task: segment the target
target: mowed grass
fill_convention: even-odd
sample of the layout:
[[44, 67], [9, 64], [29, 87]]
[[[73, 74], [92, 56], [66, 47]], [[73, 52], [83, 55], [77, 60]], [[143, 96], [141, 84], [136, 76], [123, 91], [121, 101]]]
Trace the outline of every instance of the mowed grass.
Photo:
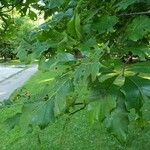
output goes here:
[[7, 108], [0, 108], [0, 150], [59, 150], [144, 150], [149, 150], [150, 144], [150, 128], [148, 127], [142, 130], [136, 129], [131, 126], [130, 131], [131, 129], [128, 139], [126, 143], [122, 144], [118, 142], [116, 138], [108, 133], [102, 125], [98, 122], [93, 125], [90, 124], [88, 117], [87, 111], [85, 110], [78, 113], [73, 116], [67, 121], [67, 117], [63, 116], [54, 123], [49, 125], [48, 127], [43, 130], [39, 130], [39, 128], [35, 127], [32, 133], [26, 134], [17, 126], [13, 130], [8, 131], [6, 127], [3, 123], [7, 118], [13, 116], [16, 112], [21, 112], [22, 102], [26, 97], [31, 96], [37, 95], [41, 92], [48, 86], [50, 86], [53, 82], [54, 77], [56, 72], [43, 72], [39, 71], [21, 88], [14, 92], [10, 99], [16, 101], [16, 102], [13, 106], [9, 106], [9, 104]]
[[[6, 63], [4, 60], [0, 59], [0, 63], [4, 65], [25, 65], [25, 62], [22, 62], [18, 59], [11, 60], [7, 60]], [[37, 64], [38, 62], [39, 61], [35, 60], [31, 63], [33, 64]], [[28, 63], [27, 62], [27, 64], [28, 64]]]

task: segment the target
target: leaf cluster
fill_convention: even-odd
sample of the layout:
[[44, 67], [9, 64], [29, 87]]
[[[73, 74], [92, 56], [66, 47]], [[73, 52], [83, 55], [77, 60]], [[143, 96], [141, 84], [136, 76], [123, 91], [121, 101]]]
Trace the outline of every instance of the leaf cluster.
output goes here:
[[[95, 0], [57, 0], [43, 0], [42, 4], [37, 3], [37, 1], [31, 0], [24, 3], [29, 7], [34, 7], [38, 10], [44, 12], [44, 17], [48, 19], [28, 35], [28, 39], [23, 39], [21, 44], [17, 50], [19, 57], [24, 60], [40, 59], [39, 68], [45, 70], [57, 69], [62, 68], [62, 71], [58, 75], [54, 84], [54, 87], [50, 88], [46, 101], [42, 100], [34, 103], [25, 104], [19, 117], [19, 122], [29, 127], [33, 125], [38, 125], [43, 128], [59, 116], [65, 114], [70, 116], [85, 108], [89, 110], [91, 121], [93, 122], [98, 120], [106, 125], [107, 129], [117, 137], [121, 142], [127, 139], [128, 126], [130, 122], [129, 117], [130, 112], [133, 108], [137, 116], [132, 121], [137, 122], [140, 120], [144, 120], [143, 128], [149, 123], [142, 114], [142, 108], [144, 103], [150, 96], [150, 81], [148, 78], [144, 78], [143, 73], [147, 76], [150, 74], [149, 65], [150, 48], [149, 41], [150, 34], [149, 1], [145, 0], [105, 0], [101, 1]], [[23, 11], [24, 7], [23, 3], [18, 11]]]

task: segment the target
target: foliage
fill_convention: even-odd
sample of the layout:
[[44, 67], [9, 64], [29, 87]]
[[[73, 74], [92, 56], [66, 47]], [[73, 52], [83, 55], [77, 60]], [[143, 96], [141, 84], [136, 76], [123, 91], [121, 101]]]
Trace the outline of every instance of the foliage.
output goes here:
[[10, 43], [1, 43], [0, 46], [1, 47], [0, 50], [0, 57], [5, 59], [3, 60], [5, 61], [9, 59], [7, 58], [11, 58], [11, 60], [15, 58], [15, 54], [13, 53], [13, 49]]
[[[64, 0], [60, 1], [50, 0], [43, 0], [42, 4], [36, 2], [38, 0], [30, 0], [32, 1], [20, 2], [18, 7], [14, 5], [22, 14], [28, 14], [32, 7], [44, 12], [44, 16], [45, 18], [49, 17], [47, 21], [34, 30], [28, 37], [29, 41], [21, 44], [17, 50], [19, 58], [26, 60], [39, 59], [40, 61], [39, 68], [46, 70], [63, 68], [62, 72], [58, 74], [52, 87], [49, 88], [46, 101], [40, 100], [33, 103], [29, 103], [24, 106], [18, 122], [22, 122], [22, 117], [24, 117], [24, 122], [27, 122], [28, 127], [35, 125], [46, 127], [51, 121], [51, 116], [56, 118], [61, 115], [66, 114], [70, 116], [80, 111], [89, 107], [89, 105], [93, 104], [93, 119], [100, 118], [99, 121], [104, 123], [109, 131], [110, 131], [122, 142], [127, 141], [128, 126], [131, 121], [138, 123], [143, 128], [150, 124], [147, 120], [144, 120], [142, 113], [142, 108], [145, 102], [150, 96], [150, 80], [142, 78], [143, 68], [149, 67], [144, 61], [148, 61], [150, 53], [149, 36], [150, 31], [149, 26], [150, 20], [148, 16], [149, 12], [149, 1], [145, 0], [140, 0], [136, 1], [126, 0], [119, 1], [115, 0], [102, 1], [94, 0]], [[114, 105], [110, 103], [110, 108], [106, 107], [107, 110], [100, 113], [101, 117], [96, 117], [100, 110], [101, 112], [101, 107], [97, 108], [96, 107], [104, 105], [104, 101], [108, 98], [115, 101]], [[130, 121], [129, 117], [131, 109], [135, 109], [136, 116]], [[24, 115], [24, 107], [28, 112], [28, 116]], [[143, 73], [150, 74], [149, 69]], [[98, 102], [99, 106], [95, 106]], [[99, 111], [95, 113], [96, 109]]]
[[[1, 20], [0, 33], [1, 34], [0, 39], [0, 56], [4, 58], [5, 61], [11, 58], [12, 59], [16, 58], [16, 54], [15, 50], [20, 44], [22, 38], [26, 38], [26, 36], [31, 30], [34, 26], [32, 21], [27, 17], [19, 17], [17, 12], [14, 10], [10, 10], [12, 11], [10, 14], [9, 9], [7, 10], [4, 9], [4, 14], [3, 13], [1, 14], [0, 15], [4, 15], [4, 16], [1, 16]], [[4, 20], [2, 19], [5, 15], [9, 17], [8, 18]]]
[[[21, 129], [17, 126], [8, 132], [8, 129], [14, 127], [13, 121], [11, 121], [3, 126], [3, 121], [17, 113], [20, 114], [22, 106], [22, 102], [28, 101], [32, 101], [32, 98], [36, 96], [35, 100], [44, 98], [47, 92], [47, 86], [51, 86], [53, 83], [52, 79], [55, 75], [54, 71], [46, 72], [39, 71], [33, 76], [32, 76], [22, 88], [17, 90], [10, 98], [11, 100], [16, 102], [12, 105], [8, 105], [1, 110], [0, 123], [0, 141], [1, 141], [0, 145], [2, 150], [5, 149], [19, 150], [22, 146], [25, 149], [46, 149], [50, 148], [55, 150], [56, 149], [63, 149], [61, 150], [70, 149], [85, 149], [89, 150], [94, 149], [96, 150], [100, 148], [104, 150], [110, 149], [115, 150], [115, 149], [122, 150], [130, 149], [137, 150], [148, 149], [150, 145], [150, 127], [142, 129], [140, 129], [131, 124], [129, 127], [128, 139], [124, 145], [121, 145], [113, 136], [108, 133], [102, 124], [101, 125], [97, 122], [91, 126], [91, 122], [93, 121], [93, 117], [95, 117], [95, 122], [98, 119], [104, 119], [100, 117], [104, 114], [108, 115], [110, 109], [114, 108], [115, 104], [115, 99], [110, 100], [110, 97], [108, 97], [100, 104], [97, 100], [97, 103], [91, 103], [88, 108], [88, 110], [84, 110], [72, 116], [68, 122], [66, 127], [64, 130], [64, 124], [66, 124], [66, 120], [67, 116], [64, 116], [60, 118], [55, 120], [55, 122], [43, 130], [42, 131], [36, 128], [28, 130], [33, 132], [29, 134], [24, 134]], [[148, 110], [150, 106], [149, 100], [144, 105], [143, 109], [143, 113], [144, 117], [148, 120], [150, 116]], [[41, 142], [39, 145], [38, 135], [39, 135]], [[29, 93], [30, 93], [31, 98], [28, 97]], [[132, 115], [135, 113], [132, 111]]]

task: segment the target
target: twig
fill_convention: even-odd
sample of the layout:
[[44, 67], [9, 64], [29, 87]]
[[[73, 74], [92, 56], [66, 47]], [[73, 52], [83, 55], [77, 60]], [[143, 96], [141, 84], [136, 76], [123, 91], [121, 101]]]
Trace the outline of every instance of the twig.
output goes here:
[[75, 114], [76, 113], [82, 110], [86, 107], [86, 104], [84, 104], [84, 106], [79, 109], [78, 109], [73, 112], [72, 112], [69, 114], [70, 116]]
[[37, 135], [38, 143], [41, 144], [41, 142], [40, 133], [37, 133]]
[[127, 16], [140, 15], [150, 15], [150, 9], [149, 11], [143, 12], [139, 12], [127, 13], [123, 13], [119, 15], [116, 16]]
[[84, 103], [76, 103], [73, 105], [84, 105]]

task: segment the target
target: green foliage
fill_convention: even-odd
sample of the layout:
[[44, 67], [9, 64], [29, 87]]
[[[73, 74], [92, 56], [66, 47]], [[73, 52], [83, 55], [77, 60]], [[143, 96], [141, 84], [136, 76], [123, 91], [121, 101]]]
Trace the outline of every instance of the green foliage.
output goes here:
[[[21, 48], [20, 44], [23, 42], [22, 38], [27, 38], [26, 36], [30, 31], [33, 26], [31, 22], [28, 17], [24, 17], [20, 18], [16, 16], [16, 17], [13, 18], [8, 21], [10, 21], [5, 30], [0, 31], [1, 32], [0, 41], [0, 56], [5, 58], [4, 59], [4, 60], [11, 59], [13, 59], [17, 57], [16, 54], [16, 47], [20, 46]], [[17, 54], [21, 59], [22, 61], [24, 56], [25, 57], [27, 54], [27, 49], [23, 49], [23, 51], [22, 52]]]
[[82, 37], [81, 33], [80, 32], [81, 29], [80, 24], [80, 17], [78, 13], [76, 11], [74, 15], [68, 23], [68, 28], [67, 26], [68, 29], [67, 30], [70, 35], [76, 38], [77, 38], [81, 39]]
[[[114, 134], [118, 138], [120, 142], [124, 142], [127, 140], [128, 126], [130, 122], [129, 117], [131, 109], [135, 109], [136, 115], [133, 120], [137, 123], [146, 122], [142, 127], [146, 127], [146, 125], [150, 123], [142, 117], [141, 109], [146, 99], [149, 99], [149, 89], [150, 81], [142, 77], [143, 73], [149, 73], [149, 69], [145, 70], [144, 68], [148, 67], [150, 52], [149, 46], [150, 20], [148, 16], [149, 5], [146, 1], [140, 1], [130, 0], [114, 1], [82, 0], [78, 1], [74, 0], [62, 0], [64, 1], [45, 0], [42, 5], [33, 0], [25, 2], [25, 7], [21, 4], [18, 10], [24, 15], [29, 13], [30, 19], [34, 19], [37, 17], [31, 12], [30, 7], [35, 7], [35, 3], [37, 11], [44, 11], [44, 17], [49, 19], [31, 32], [27, 34], [25, 38], [21, 39], [20, 45], [17, 50], [19, 56], [22, 60], [31, 61], [35, 59], [39, 59], [39, 68], [45, 70], [49, 70], [53, 68], [56, 70], [63, 67], [63, 70], [55, 79], [53, 87], [48, 87], [47, 96], [47, 100], [45, 101], [40, 100], [34, 104], [30, 103], [28, 105], [25, 103], [20, 117], [27, 126], [38, 125], [44, 127], [51, 122], [52, 117], [56, 118], [61, 115], [66, 114], [70, 116], [91, 105], [90, 113], [94, 120], [98, 120], [106, 125], [106, 128]], [[106, 102], [108, 97], [111, 99], [106, 107]]]
[[114, 97], [112, 96], [108, 96], [106, 97], [102, 97], [101, 100], [97, 101], [95, 101], [89, 104], [88, 106], [89, 116], [90, 118], [90, 122], [95, 123], [93, 122], [99, 121], [103, 121], [110, 113], [116, 106], [116, 102]]
[[46, 127], [49, 123], [54, 121], [54, 115], [53, 104], [54, 106], [53, 102], [47, 101], [42, 101], [44, 102], [40, 101], [42, 102], [37, 102], [29, 104], [24, 105], [22, 109], [22, 114], [20, 118], [20, 124], [21, 128], [25, 129], [23, 130], [28, 130], [28, 129], [31, 125], [35, 126], [36, 125], [40, 126], [40, 128], [42, 128]]
[[113, 32], [114, 31], [113, 27], [118, 21], [117, 17], [115, 16], [109, 16], [105, 15], [107, 16], [103, 15], [104, 16], [100, 17], [98, 21], [95, 25], [95, 29], [101, 34], [102, 33], [109, 32]]
[[[135, 108], [137, 112], [140, 111], [141, 106], [142, 108], [143, 100], [144, 100], [146, 96], [150, 97], [150, 90], [149, 92], [150, 81], [137, 76], [133, 76], [131, 77], [126, 77], [125, 82], [123, 88], [124, 92], [125, 91], [127, 106], [127, 108], [132, 109], [130, 108]], [[131, 90], [132, 88], [132, 92]]]
[[134, 3], [138, 1], [136, 0], [122, 0], [121, 2], [116, 5], [119, 11], [120, 10], [124, 10], [128, 8], [128, 6], [132, 5]]
[[129, 23], [127, 30], [126, 29], [127, 38], [131, 40], [136, 41], [142, 38], [150, 32], [150, 21], [149, 17], [143, 16], [142, 16], [135, 18], [131, 23], [130, 25]]

